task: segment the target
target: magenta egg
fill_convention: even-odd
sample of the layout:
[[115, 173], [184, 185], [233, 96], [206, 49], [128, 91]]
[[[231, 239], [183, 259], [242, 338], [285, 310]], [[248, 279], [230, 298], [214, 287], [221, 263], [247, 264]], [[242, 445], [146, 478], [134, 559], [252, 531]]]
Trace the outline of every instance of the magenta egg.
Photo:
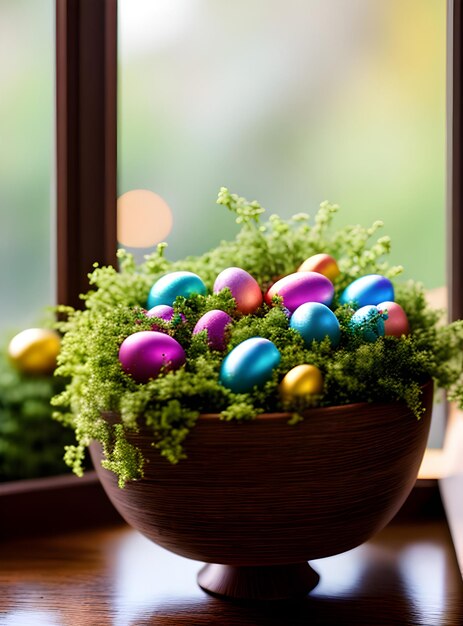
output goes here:
[[256, 280], [246, 271], [237, 267], [229, 267], [221, 272], [216, 278], [213, 289], [214, 293], [217, 293], [228, 286], [236, 302], [237, 309], [244, 314], [248, 314], [252, 313], [262, 304], [263, 298], [260, 287]]
[[211, 348], [215, 350], [223, 351], [226, 347], [225, 334], [226, 336], [226, 327], [232, 322], [232, 318], [226, 313], [220, 310], [211, 310], [205, 314], [199, 319], [194, 328], [193, 335], [205, 330], [207, 331], [208, 343]]
[[267, 292], [265, 299], [268, 304], [271, 304], [272, 298], [277, 295], [283, 299], [283, 305], [292, 312], [302, 304], [309, 302], [318, 302], [329, 306], [332, 301], [334, 293], [334, 287], [330, 280], [325, 276], [319, 273], [311, 271], [301, 271], [285, 276], [273, 284]]
[[119, 350], [119, 360], [124, 371], [132, 377], [136, 382], [143, 383], [158, 376], [162, 369], [175, 370], [185, 363], [186, 356], [182, 346], [172, 337], [164, 333], [153, 331], [140, 331], [128, 336], [122, 343]]
[[402, 307], [398, 303], [391, 301], [383, 301], [377, 305], [378, 309], [386, 310], [388, 314], [388, 318], [384, 321], [385, 327], [385, 335], [400, 337], [409, 334], [410, 331], [409, 326], [409, 322], [406, 314]]

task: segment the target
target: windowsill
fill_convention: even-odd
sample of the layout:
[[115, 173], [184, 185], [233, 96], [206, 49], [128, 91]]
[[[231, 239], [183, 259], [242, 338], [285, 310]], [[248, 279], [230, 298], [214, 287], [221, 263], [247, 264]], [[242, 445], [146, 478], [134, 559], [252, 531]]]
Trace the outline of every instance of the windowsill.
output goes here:
[[308, 596], [294, 601], [252, 604], [225, 602], [207, 595], [196, 585], [196, 575], [203, 564], [179, 557], [157, 546], [123, 524], [111, 525], [38, 538], [23, 538], [1, 543], [0, 583], [3, 591], [0, 598], [0, 612], [9, 623], [60, 624], [174, 624], [178, 626], [189, 624], [265, 625], [294, 624], [358, 624], [428, 626], [431, 615], [435, 623], [458, 626], [463, 615], [463, 590], [444, 514], [437, 496], [411, 519], [397, 519], [370, 541], [343, 554], [312, 562], [313, 567], [321, 576], [321, 582]]
[[449, 412], [444, 444], [442, 448], [437, 449], [431, 448], [427, 448], [419, 473], [419, 479], [439, 479], [457, 474], [463, 471], [463, 412], [457, 410], [455, 406], [451, 406]]

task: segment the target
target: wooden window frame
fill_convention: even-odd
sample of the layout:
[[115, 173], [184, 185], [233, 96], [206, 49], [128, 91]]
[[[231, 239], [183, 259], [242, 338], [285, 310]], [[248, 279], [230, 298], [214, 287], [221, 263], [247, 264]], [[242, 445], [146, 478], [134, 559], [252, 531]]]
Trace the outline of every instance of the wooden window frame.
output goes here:
[[[463, 148], [462, 125], [462, 47], [461, 43], [462, 33], [462, 0], [448, 0], [447, 5], [447, 145], [447, 226], [448, 256], [447, 263], [449, 316], [452, 320], [463, 319], [463, 255], [462, 174], [462, 152]], [[447, 427], [441, 463], [443, 474], [439, 480], [439, 486], [461, 573], [463, 572], [463, 412], [452, 411]]]
[[80, 308], [79, 294], [89, 291], [87, 276], [95, 263], [116, 265], [117, 235], [117, 0], [56, 0], [56, 175], [57, 197], [57, 299], [59, 303]]

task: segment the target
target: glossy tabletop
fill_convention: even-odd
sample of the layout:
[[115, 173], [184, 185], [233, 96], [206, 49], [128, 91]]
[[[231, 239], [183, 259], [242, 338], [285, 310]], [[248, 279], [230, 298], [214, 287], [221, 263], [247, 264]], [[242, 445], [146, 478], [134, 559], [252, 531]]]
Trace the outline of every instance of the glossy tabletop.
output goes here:
[[365, 626], [394, 625], [459, 626], [463, 625], [463, 585], [443, 512], [440, 508], [434, 515], [393, 522], [375, 538], [362, 546], [343, 554], [311, 563], [321, 576], [320, 584], [305, 598], [293, 601], [248, 604], [226, 601], [206, 595], [196, 584], [196, 575], [202, 564], [174, 555], [157, 546], [123, 524], [39, 538], [21, 538], [0, 542], [0, 626], [85, 626], [165, 624], [180, 626], [184, 624], [259, 625], [325, 624]]

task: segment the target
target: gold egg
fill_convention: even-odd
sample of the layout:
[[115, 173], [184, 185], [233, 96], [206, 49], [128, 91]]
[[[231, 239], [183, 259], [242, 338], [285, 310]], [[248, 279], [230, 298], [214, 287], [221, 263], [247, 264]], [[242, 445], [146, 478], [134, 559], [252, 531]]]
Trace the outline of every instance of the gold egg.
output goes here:
[[308, 395], [313, 395], [320, 394], [323, 389], [323, 377], [318, 367], [308, 364], [302, 364], [293, 368], [285, 375], [280, 384], [280, 395], [285, 400], [289, 400], [295, 398], [302, 398]]
[[332, 256], [324, 253], [320, 253], [312, 256], [305, 260], [299, 267], [297, 271], [314, 271], [324, 275], [333, 282], [339, 275], [340, 271], [336, 261]]
[[56, 361], [60, 348], [60, 336], [54, 331], [49, 329], [31, 328], [23, 331], [14, 336], [10, 342], [8, 348], [8, 353], [10, 360], [17, 369], [23, 373], [30, 374], [51, 374], [56, 367]]

